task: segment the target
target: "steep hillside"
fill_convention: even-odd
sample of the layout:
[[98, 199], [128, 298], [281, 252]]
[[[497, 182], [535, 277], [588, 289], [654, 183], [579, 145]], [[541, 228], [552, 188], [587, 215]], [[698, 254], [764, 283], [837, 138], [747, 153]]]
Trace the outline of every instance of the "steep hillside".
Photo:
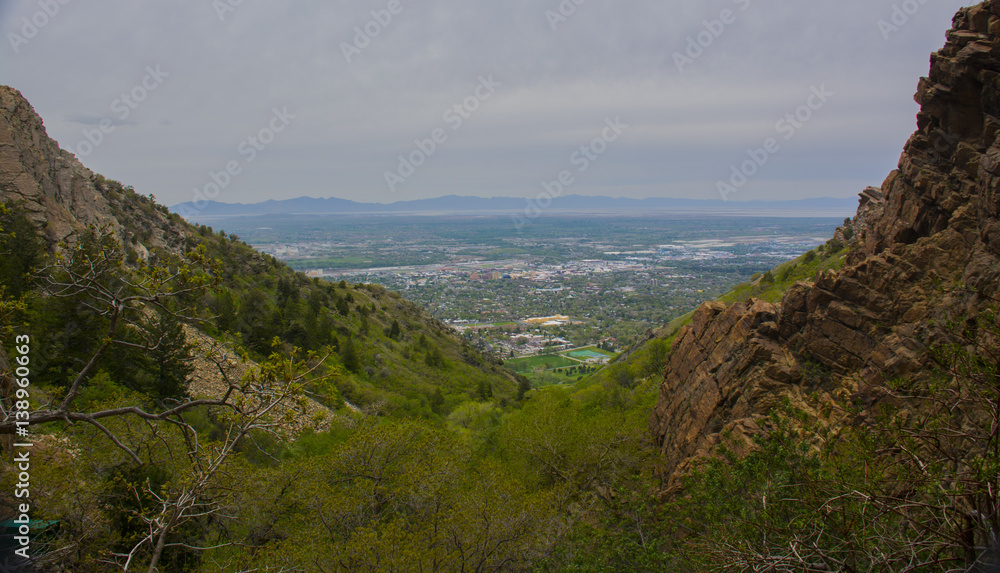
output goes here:
[[[627, 513], [647, 499], [649, 447], [644, 425], [655, 396], [655, 382], [638, 389], [611, 387], [530, 391], [528, 383], [477, 352], [416, 306], [379, 286], [313, 281], [225, 233], [187, 223], [129, 187], [90, 172], [47, 138], [41, 121], [16, 91], [3, 87], [0, 92], [0, 337], [0, 448], [28, 450], [32, 464], [30, 500], [12, 497], [21, 469], [10, 462], [0, 466], [0, 518], [28, 515], [33, 532], [29, 557], [9, 561], [23, 571], [106, 573], [112, 571], [502, 571], [567, 570], [606, 562], [614, 571], [637, 555], [650, 562], [671, 562], [658, 548], [638, 545], [655, 515]], [[308, 397], [338, 411], [314, 432], [298, 432], [316, 414], [327, 414]], [[30, 364], [26, 389], [10, 370]], [[19, 445], [10, 438], [25, 430], [33, 445]], [[29, 416], [27, 429], [16, 426], [22, 412]], [[610, 550], [592, 555], [595, 540]], [[0, 548], [0, 562], [10, 556], [10, 546]]]
[[930, 75], [920, 81], [915, 100], [921, 105], [917, 130], [907, 143], [897, 168], [880, 187], [865, 192], [849, 238], [849, 250], [843, 268], [821, 271], [809, 280], [793, 285], [776, 304], [753, 298], [733, 304], [718, 302], [703, 305], [676, 338], [650, 427], [663, 456], [661, 471], [664, 488], [671, 490], [696, 457], [704, 456], [726, 436], [756, 435], [768, 424], [767, 417], [779, 404], [790, 403], [819, 420], [824, 403], [853, 403], [869, 410], [885, 396], [884, 383], [900, 377], [920, 377], [931, 370], [927, 350], [948, 340], [950, 322], [974, 324], [981, 312], [997, 304], [1000, 287], [1000, 12], [1000, 1], [992, 0], [958, 13], [944, 48], [932, 56]]
[[[287, 349], [293, 346], [309, 351], [331, 346], [335, 352], [327, 367], [339, 370], [335, 386], [314, 390], [316, 398], [335, 408], [345, 399], [360, 407], [373, 406], [385, 414], [437, 418], [470, 399], [512, 404], [523, 394], [525, 382], [483, 356], [418, 307], [378, 286], [323, 283], [296, 273], [272, 257], [258, 253], [237, 238], [204, 226], [193, 226], [136, 190], [93, 173], [48, 137], [41, 119], [16, 89], [0, 86], [0, 202], [11, 208], [11, 217], [26, 216], [35, 226], [45, 250], [52, 253], [63, 243], [73, 247], [89, 226], [110, 234], [123, 245], [127, 266], [158, 265], [174, 269], [184, 266], [186, 253], [200, 251], [218, 271], [219, 284], [197, 300], [188, 301], [196, 310], [194, 325], [217, 337], [227, 332], [239, 337], [239, 345], [256, 358], [268, 356], [277, 337]], [[79, 308], [63, 308], [46, 322], [76, 325], [88, 323]], [[36, 320], [31, 333], [61, 340], [75, 337], [63, 328], [46, 331]], [[49, 361], [54, 369], [70, 359]], [[39, 374], [44, 381], [52, 372], [45, 368]]]

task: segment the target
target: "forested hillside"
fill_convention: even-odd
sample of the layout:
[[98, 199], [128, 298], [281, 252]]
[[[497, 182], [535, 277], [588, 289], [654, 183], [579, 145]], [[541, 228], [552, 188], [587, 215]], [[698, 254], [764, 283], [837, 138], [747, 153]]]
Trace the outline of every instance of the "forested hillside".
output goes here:
[[8, 516], [29, 515], [33, 529], [29, 566], [39, 571], [431, 571], [624, 570], [636, 564], [676, 561], [651, 534], [655, 516], [651, 500], [653, 453], [644, 424], [654, 401], [657, 376], [640, 385], [612, 383], [531, 391], [526, 381], [482, 356], [417, 307], [380, 287], [310, 280], [221, 231], [188, 224], [136, 190], [90, 172], [46, 137], [40, 119], [16, 91], [3, 87], [0, 132], [0, 248], [4, 345], [0, 366], [10, 376], [25, 361], [28, 380], [5, 377], [6, 398], [0, 432], [14, 434], [19, 410], [29, 414], [31, 447], [31, 487], [27, 513], [20, 513], [16, 466], [4, 464], [0, 498]]
[[[1000, 0], [961, 10], [918, 93], [918, 128], [882, 189], [866, 189], [858, 214], [822, 247], [784, 264], [655, 332], [599, 373], [573, 385], [538, 388], [479, 354], [415, 306], [379, 287], [312, 281], [221, 231], [189, 225], [134, 189], [92, 173], [46, 136], [41, 120], [16, 90], [0, 87], [0, 365], [2, 394], [0, 500], [6, 521], [3, 551], [20, 570], [52, 572], [408, 572], [995, 571], [1000, 565], [1000, 354], [1000, 178]], [[213, 385], [194, 386], [209, 370]]]
[[[31, 357], [32, 517], [44, 530], [31, 547], [39, 571], [244, 571], [256, 568], [293, 571], [552, 570], [589, 564], [673, 560], [643, 536], [653, 517], [649, 499], [651, 450], [643, 427], [655, 395], [653, 378], [642, 387], [599, 385], [531, 393], [497, 365], [483, 359], [409, 303], [375, 286], [318, 283], [296, 274], [231, 237], [203, 228], [170, 227], [183, 231], [183, 256], [159, 246], [140, 251], [151, 221], [165, 216], [161, 206], [97, 175], [92, 181], [113, 207], [136, 218], [118, 227], [82, 227], [57, 246], [46, 240], [23, 206], [13, 201], [2, 212], [4, 323], [9, 358]], [[193, 358], [215, 365], [226, 392], [220, 396], [189, 395]], [[324, 431], [295, 432], [309, 397], [333, 409]], [[218, 338], [211, 347], [193, 346], [183, 332], [186, 324]], [[7, 467], [4, 484], [14, 493], [17, 475]], [[11, 414], [0, 426], [12, 433], [16, 422]], [[21, 335], [31, 342], [25, 354], [15, 342]], [[600, 555], [589, 551], [595, 541], [608, 549]], [[12, 516], [18, 500], [3, 496]], [[345, 408], [345, 398], [362, 411]]]

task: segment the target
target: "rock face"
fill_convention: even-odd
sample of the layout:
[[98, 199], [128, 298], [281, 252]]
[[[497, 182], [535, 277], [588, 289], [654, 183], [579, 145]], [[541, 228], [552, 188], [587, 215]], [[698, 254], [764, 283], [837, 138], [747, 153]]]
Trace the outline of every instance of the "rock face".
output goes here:
[[662, 476], [667, 489], [674, 487], [692, 459], [709, 452], [725, 429], [738, 435], [760, 431], [764, 418], [778, 402], [788, 399], [808, 412], [813, 394], [871, 404], [884, 380], [925, 371], [924, 350], [943, 335], [938, 318], [974, 316], [983, 307], [997, 304], [1000, 280], [1000, 0], [991, 0], [958, 12], [943, 49], [932, 56], [929, 76], [920, 80], [915, 100], [921, 105], [917, 130], [906, 144], [897, 170], [891, 173], [880, 188], [863, 192], [847, 263], [840, 271], [820, 273], [812, 283], [798, 283], [777, 306], [753, 300], [731, 306], [710, 302], [697, 310], [693, 322], [678, 334], [651, 423], [651, 431], [664, 456]]
[[[60, 242], [73, 243], [76, 235], [88, 226], [106, 227], [124, 244], [129, 245], [140, 258], [147, 258], [152, 250], [158, 248], [174, 254], [182, 254], [185, 244], [185, 232], [172, 216], [145, 197], [129, 196], [129, 191], [106, 182], [81, 164], [74, 155], [59, 148], [57, 143], [47, 136], [42, 120], [18, 91], [6, 86], [0, 86], [0, 201], [25, 213], [44, 232], [50, 249], [55, 249]], [[203, 333], [185, 324], [186, 339], [194, 344], [194, 371], [191, 377], [189, 391], [193, 396], [222, 396], [227, 388], [221, 379], [217, 366], [206, 358], [216, 343]], [[310, 427], [328, 429], [335, 413], [308, 398], [303, 412], [297, 413], [291, 426], [297, 431]], [[9, 359], [0, 347], [0, 372], [9, 371]], [[0, 394], [13, 383], [9, 378], [0, 380]], [[255, 365], [249, 363], [239, 366], [244, 369]]]
[[[168, 215], [153, 208], [140, 210], [130, 201], [125, 201], [78, 161], [74, 155], [59, 148], [56, 142], [48, 137], [41, 119], [29, 103], [18, 91], [6, 86], [0, 86], [0, 200], [9, 204], [17, 204], [43, 230], [51, 247], [62, 241], [72, 242], [74, 234], [89, 225], [106, 226], [123, 242], [130, 241], [141, 257], [154, 247], [177, 249], [183, 244], [183, 234], [169, 223]], [[148, 229], [151, 234], [133, 242], [127, 229]]]

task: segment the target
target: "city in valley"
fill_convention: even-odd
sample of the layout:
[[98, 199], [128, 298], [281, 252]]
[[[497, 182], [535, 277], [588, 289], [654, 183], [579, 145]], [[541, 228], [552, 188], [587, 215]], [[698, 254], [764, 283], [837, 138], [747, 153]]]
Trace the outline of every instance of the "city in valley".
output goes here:
[[229, 218], [216, 222], [257, 248], [312, 276], [339, 282], [380, 284], [425, 307], [434, 317], [453, 327], [477, 347], [503, 358], [511, 368], [527, 373], [551, 372], [572, 378], [589, 372], [644, 335], [762, 273], [825, 242], [844, 219], [684, 216], [580, 216], [547, 217], [517, 230], [506, 217], [488, 216], [301, 216]]

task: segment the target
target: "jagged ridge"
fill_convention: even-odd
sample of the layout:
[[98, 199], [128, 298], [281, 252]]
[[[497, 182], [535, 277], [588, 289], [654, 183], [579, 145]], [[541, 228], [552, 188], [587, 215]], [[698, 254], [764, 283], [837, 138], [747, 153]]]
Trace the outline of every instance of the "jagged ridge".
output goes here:
[[921, 105], [917, 130], [906, 145], [898, 166], [878, 189], [865, 190], [854, 225], [855, 231], [846, 265], [841, 270], [822, 272], [811, 283], [797, 283], [777, 306], [753, 300], [728, 307], [720, 303], [704, 304], [677, 337], [650, 427], [664, 458], [661, 474], [666, 488], [671, 490], [696, 456], [706, 455], [728, 429], [735, 437], [761, 431], [765, 417], [779, 401], [787, 399], [805, 411], [817, 413], [807, 395], [817, 392], [825, 399], [841, 399], [869, 405], [881, 398], [880, 385], [890, 378], [925, 372], [924, 354], [929, 344], [942, 338], [941, 318], [972, 316], [995, 301], [1000, 285], [1000, 23], [1000, 0], [991, 0], [957, 13], [943, 49], [932, 56], [930, 75], [920, 80], [915, 100]]

